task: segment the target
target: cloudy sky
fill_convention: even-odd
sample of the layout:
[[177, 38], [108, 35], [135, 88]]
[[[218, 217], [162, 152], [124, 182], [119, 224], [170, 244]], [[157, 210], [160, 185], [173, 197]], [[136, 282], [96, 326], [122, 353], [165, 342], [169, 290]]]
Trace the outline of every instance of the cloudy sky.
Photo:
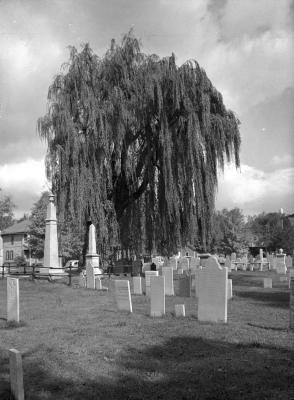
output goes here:
[[236, 113], [241, 122], [240, 129], [242, 138], [241, 161], [240, 171], [229, 164], [220, 176], [216, 208], [240, 207], [246, 214], [277, 211], [282, 207], [286, 213], [294, 213], [294, 119], [293, 115], [294, 97], [294, 36], [293, 32], [294, 4], [291, 0], [69, 0], [0, 0], [0, 187], [6, 194], [10, 194], [17, 206], [16, 215], [21, 216], [24, 212], [28, 212], [43, 190], [47, 188], [44, 169], [45, 144], [40, 141], [36, 131], [36, 120], [46, 112], [46, 100], [48, 87], [64, 62], [68, 60], [68, 44], [78, 47], [87, 41], [98, 55], [103, 56], [112, 38], [119, 40], [132, 26], [141, 40], [144, 52], [166, 56], [175, 53], [178, 65], [191, 58], [195, 58], [205, 70], [215, 87], [222, 92], [226, 106]]

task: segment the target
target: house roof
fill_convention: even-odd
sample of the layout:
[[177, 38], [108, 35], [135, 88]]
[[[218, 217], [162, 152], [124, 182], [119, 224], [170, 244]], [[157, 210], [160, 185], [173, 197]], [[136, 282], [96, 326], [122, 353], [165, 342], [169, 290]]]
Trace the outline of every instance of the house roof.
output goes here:
[[27, 219], [26, 219], [11, 226], [5, 229], [1, 232], [1, 236], [15, 234], [28, 232], [31, 221]]

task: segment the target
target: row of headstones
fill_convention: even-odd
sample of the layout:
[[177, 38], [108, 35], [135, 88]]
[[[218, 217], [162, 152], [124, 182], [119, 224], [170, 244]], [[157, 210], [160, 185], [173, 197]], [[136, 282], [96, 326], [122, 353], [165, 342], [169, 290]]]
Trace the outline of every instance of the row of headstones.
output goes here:
[[[198, 319], [202, 321], [223, 322], [227, 322], [227, 302], [232, 296], [232, 280], [228, 279], [228, 273], [227, 268], [221, 268], [217, 261], [214, 257], [211, 257], [205, 269], [199, 269], [194, 281], [197, 285], [196, 295], [198, 298]], [[150, 295], [150, 303], [151, 307], [150, 316], [161, 316], [165, 314], [165, 295], [174, 295], [173, 276], [173, 268], [169, 267], [163, 267], [162, 272], [163, 276], [159, 276], [158, 271], [145, 271], [146, 295]], [[118, 309], [132, 312], [132, 305], [129, 281], [125, 280], [120, 281], [115, 280], [115, 295]], [[141, 277], [133, 277], [134, 294], [143, 294]], [[184, 305], [176, 305], [175, 310], [176, 315], [184, 315]]]

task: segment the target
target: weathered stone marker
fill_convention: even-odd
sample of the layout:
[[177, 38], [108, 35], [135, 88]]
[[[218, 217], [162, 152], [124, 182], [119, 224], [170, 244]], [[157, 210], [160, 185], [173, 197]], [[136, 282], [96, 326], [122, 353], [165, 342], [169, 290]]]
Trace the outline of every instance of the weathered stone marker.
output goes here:
[[178, 281], [178, 291], [177, 295], [181, 297], [191, 297], [191, 282], [192, 280], [190, 275], [185, 275], [181, 277], [180, 278]]
[[145, 271], [145, 293], [148, 297], [150, 294], [150, 278], [153, 276], [158, 276], [159, 274], [159, 272], [157, 271]]
[[294, 330], [294, 276], [291, 276], [290, 285], [290, 324], [289, 322], [290, 329]]
[[150, 281], [150, 292], [151, 308], [150, 315], [153, 317], [159, 317], [164, 315], [165, 313], [165, 278], [162, 276], [151, 276]]
[[95, 275], [94, 268], [89, 262], [86, 266], [86, 276], [87, 288], [90, 289], [95, 289]]
[[136, 295], [142, 295], [142, 278], [140, 277], [133, 277], [133, 293]]
[[263, 287], [266, 288], [272, 288], [272, 278], [264, 278], [263, 281]]
[[12, 349], [10, 349], [9, 352], [10, 375], [10, 382], [11, 392], [15, 400], [24, 400], [24, 391], [23, 380], [22, 359], [21, 354], [18, 350]]
[[175, 304], [175, 316], [178, 317], [185, 317], [185, 305], [183, 304]]
[[115, 296], [118, 310], [123, 311], [127, 311], [131, 313], [132, 313], [132, 305], [130, 289], [129, 281], [127, 280], [116, 280], [114, 281], [115, 289]]
[[210, 256], [207, 261], [206, 267], [199, 271], [198, 305], [198, 321], [227, 322], [227, 288], [228, 271], [226, 267], [221, 267], [214, 256]]
[[162, 276], [164, 276], [165, 280], [165, 294], [168, 295], [172, 296], [174, 295], [174, 291], [173, 272], [173, 268], [171, 267], [163, 267], [162, 270]]
[[12, 278], [8, 277], [7, 280], [7, 321], [12, 321], [19, 322], [19, 279], [15, 278]]

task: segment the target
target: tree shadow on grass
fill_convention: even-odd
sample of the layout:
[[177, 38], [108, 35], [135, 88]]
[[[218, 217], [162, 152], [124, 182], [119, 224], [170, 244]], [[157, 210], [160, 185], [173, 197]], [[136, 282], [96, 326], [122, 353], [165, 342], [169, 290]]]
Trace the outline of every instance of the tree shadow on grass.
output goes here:
[[[294, 390], [294, 351], [274, 347], [264, 346], [257, 342], [250, 343], [232, 344], [220, 341], [208, 340], [196, 337], [184, 337], [173, 337], [166, 341], [157, 345], [146, 347], [142, 344], [125, 350], [124, 353], [119, 354], [111, 365], [112, 371], [108, 378], [98, 372], [96, 379], [85, 378], [84, 380], [64, 379], [50, 371], [44, 369], [43, 365], [47, 365], [45, 360], [36, 361], [37, 349], [33, 361], [30, 355], [24, 355], [23, 359], [26, 400], [68, 400], [117, 399], [138, 400], [169, 399], [173, 400], [218, 399], [234, 400], [249, 399], [269, 399], [273, 400], [293, 398]], [[0, 396], [1, 400], [9, 400], [9, 386], [7, 382], [8, 366], [8, 359], [2, 351], [0, 362]], [[97, 371], [102, 360], [97, 358]], [[79, 363], [77, 358], [77, 369]]]
[[272, 307], [285, 308], [289, 308], [289, 292], [281, 291], [265, 291], [261, 290], [253, 291], [255, 290], [246, 291], [242, 291], [234, 290], [234, 292], [238, 297], [249, 298], [250, 298], [257, 301], [267, 303], [266, 305]]

